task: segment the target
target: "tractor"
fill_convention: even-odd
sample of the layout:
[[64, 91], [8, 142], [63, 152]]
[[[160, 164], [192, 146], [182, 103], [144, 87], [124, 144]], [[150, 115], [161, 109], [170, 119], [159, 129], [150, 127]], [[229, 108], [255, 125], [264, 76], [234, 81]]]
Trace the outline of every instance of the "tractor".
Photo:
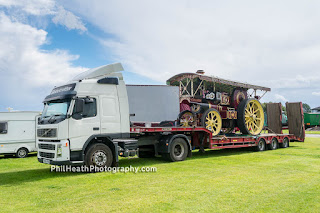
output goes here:
[[[271, 91], [270, 88], [232, 81], [210, 76], [206, 76], [202, 70], [199, 70], [195, 73], [182, 73], [174, 76], [167, 80], [167, 85], [175, 86], [179, 86], [180, 111], [177, 122], [180, 127], [195, 127], [201, 126], [211, 131], [213, 136], [220, 134], [225, 134], [233, 132], [235, 128], [238, 128], [242, 134], [251, 135], [256, 135], [260, 134], [264, 126], [264, 112], [261, 104], [259, 100], [263, 97], [266, 92]], [[261, 96], [257, 96], [257, 90], [264, 92]]]

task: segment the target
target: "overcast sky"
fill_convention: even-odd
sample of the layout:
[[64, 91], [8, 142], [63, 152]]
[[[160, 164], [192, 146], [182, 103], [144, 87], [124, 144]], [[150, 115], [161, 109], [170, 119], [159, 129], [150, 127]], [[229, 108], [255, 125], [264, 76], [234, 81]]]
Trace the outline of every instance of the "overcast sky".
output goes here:
[[183, 72], [194, 72], [199, 69], [205, 70], [206, 74], [228, 79], [271, 87], [272, 91], [260, 101], [286, 102], [301, 101], [307, 103], [312, 107], [320, 106], [320, 1], [271, 1], [213, 1], [181, 1], [151, 1], [147, 0], [125, 1], [120, 0], [110, 1], [103, 0], [99, 1], [71, 0], [58, 1], [48, 0], [0, 0], [0, 111], [6, 111], [7, 106], [19, 110], [42, 110], [42, 101], [55, 85], [62, 84], [84, 70], [110, 63], [121, 62], [126, 70], [124, 73], [126, 82], [141, 84], [165, 84], [166, 80], [175, 74]]

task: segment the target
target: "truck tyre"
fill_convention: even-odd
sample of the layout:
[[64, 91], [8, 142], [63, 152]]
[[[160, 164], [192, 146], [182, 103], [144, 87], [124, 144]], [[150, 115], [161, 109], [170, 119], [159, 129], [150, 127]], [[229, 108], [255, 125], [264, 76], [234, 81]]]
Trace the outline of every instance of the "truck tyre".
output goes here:
[[268, 144], [268, 149], [271, 150], [276, 150], [278, 147], [278, 142], [276, 138], [274, 138], [272, 139], [270, 144]]
[[85, 155], [85, 165], [89, 167], [90, 166], [105, 167], [109, 167], [112, 165], [113, 159], [113, 155], [111, 150], [107, 145], [100, 143], [96, 143], [98, 144], [93, 144], [87, 151]]
[[28, 149], [24, 148], [19, 148], [16, 153], [16, 157], [19, 158], [25, 158], [28, 154]]
[[266, 143], [265, 143], [264, 139], [260, 139], [256, 147], [256, 151], [265, 151], [266, 147]]
[[174, 162], [177, 161], [181, 161], [185, 160], [188, 154], [188, 147], [187, 143], [184, 139], [180, 138], [177, 138], [173, 140], [170, 147], [169, 153], [166, 153], [162, 154], [163, 158], [168, 161]]
[[282, 143], [280, 143], [280, 147], [282, 148], [286, 148], [289, 147], [289, 140], [286, 136], [286, 138], [284, 138]]

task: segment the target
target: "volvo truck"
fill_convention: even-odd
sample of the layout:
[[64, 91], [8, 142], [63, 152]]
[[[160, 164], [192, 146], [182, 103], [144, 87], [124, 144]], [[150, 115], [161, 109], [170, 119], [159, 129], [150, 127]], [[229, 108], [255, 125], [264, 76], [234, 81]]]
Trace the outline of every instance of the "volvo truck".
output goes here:
[[[118, 166], [119, 157], [139, 156], [141, 158], [160, 156], [169, 161], [181, 161], [191, 156], [194, 149], [214, 149], [252, 147], [260, 151], [281, 147], [285, 148], [289, 146], [289, 141], [304, 141], [304, 126], [289, 123], [290, 134], [284, 134], [278, 132], [256, 135], [226, 134], [213, 135], [211, 131], [201, 126], [178, 126], [177, 117], [180, 111], [179, 92], [179, 86], [153, 85], [126, 85], [121, 72], [123, 68], [120, 62], [100, 67], [84, 72], [65, 84], [54, 88], [51, 93], [44, 100], [44, 109], [37, 126], [37, 134], [38, 162], [54, 165], [81, 165], [103, 167]], [[292, 120], [301, 119], [301, 103], [288, 103], [287, 109], [291, 110]]]

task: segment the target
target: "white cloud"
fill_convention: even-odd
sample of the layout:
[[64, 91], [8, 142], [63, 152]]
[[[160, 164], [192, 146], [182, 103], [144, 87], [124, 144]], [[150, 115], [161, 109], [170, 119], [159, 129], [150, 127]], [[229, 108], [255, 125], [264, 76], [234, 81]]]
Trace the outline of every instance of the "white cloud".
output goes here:
[[320, 92], [312, 92], [312, 95], [316, 96], [320, 96]]
[[284, 103], [288, 102], [288, 99], [287, 99], [283, 96], [279, 94], [275, 94], [274, 97], [275, 95], [275, 100], [276, 100], [280, 101]]
[[18, 19], [23, 19], [27, 15], [40, 16], [40, 19], [43, 19], [43, 16], [51, 16], [54, 23], [64, 26], [69, 30], [78, 30], [82, 32], [88, 31], [85, 26], [79, 17], [75, 15], [71, 12], [66, 10], [61, 6], [57, 4], [54, 0], [30, 0], [26, 1], [22, 0], [10, 0], [12, 1], [4, 0], [0, 0], [0, 6], [10, 9], [15, 10], [10, 15]]
[[[31, 106], [39, 106], [42, 100], [52, 88], [54, 86], [64, 83], [77, 74], [85, 70], [84, 68], [72, 66], [72, 62], [80, 56], [70, 54], [65, 50], [61, 50], [47, 51], [41, 50], [41, 46], [47, 42], [47, 32], [43, 30], [39, 30], [28, 25], [13, 21], [3, 13], [0, 13], [0, 47], [0, 72], [1, 78], [0, 91], [6, 91], [1, 94], [1, 99], [18, 104], [13, 108], [22, 107], [20, 108]], [[2, 109], [8, 106], [1, 106]]]
[[0, 0], [0, 6], [4, 6], [8, 8], [18, 8], [25, 12], [26, 13], [33, 15], [45, 15], [52, 14], [55, 6], [55, 1], [53, 0], [26, 0], [28, 1], [20, 0]]
[[76, 16], [72, 13], [68, 11], [66, 11], [63, 7], [59, 6], [58, 8], [59, 8], [56, 13], [52, 20], [56, 24], [60, 24], [64, 26], [68, 29], [70, 30], [72, 29], [76, 29], [82, 31], [82, 32], [87, 31], [86, 27], [84, 25], [80, 19], [80, 18]]
[[[302, 97], [311, 105], [318, 104], [311, 97], [311, 91], [320, 90], [319, 80], [320, 60], [320, 31], [317, 27], [320, 23], [320, 1], [311, 1], [305, 2], [288, 0], [280, 2], [273, 0], [264, 3], [249, 0], [243, 1], [191, 1], [183, 0], [171, 1], [165, 0], [156, 2], [147, 0], [129, 1], [76, 1], [72, 0], [63, 2], [65, 7], [79, 15], [109, 34], [113, 34], [113, 38], [101, 38], [102, 43], [115, 59], [124, 63], [126, 69], [162, 82], [177, 73], [186, 72], [193, 72], [199, 69], [204, 69], [207, 74], [250, 83], [264, 85], [276, 89], [278, 93], [291, 100]], [[301, 97], [297, 97], [294, 93], [300, 93], [301, 89], [306, 89]], [[289, 89], [296, 92], [288, 91], [284, 89]]]

